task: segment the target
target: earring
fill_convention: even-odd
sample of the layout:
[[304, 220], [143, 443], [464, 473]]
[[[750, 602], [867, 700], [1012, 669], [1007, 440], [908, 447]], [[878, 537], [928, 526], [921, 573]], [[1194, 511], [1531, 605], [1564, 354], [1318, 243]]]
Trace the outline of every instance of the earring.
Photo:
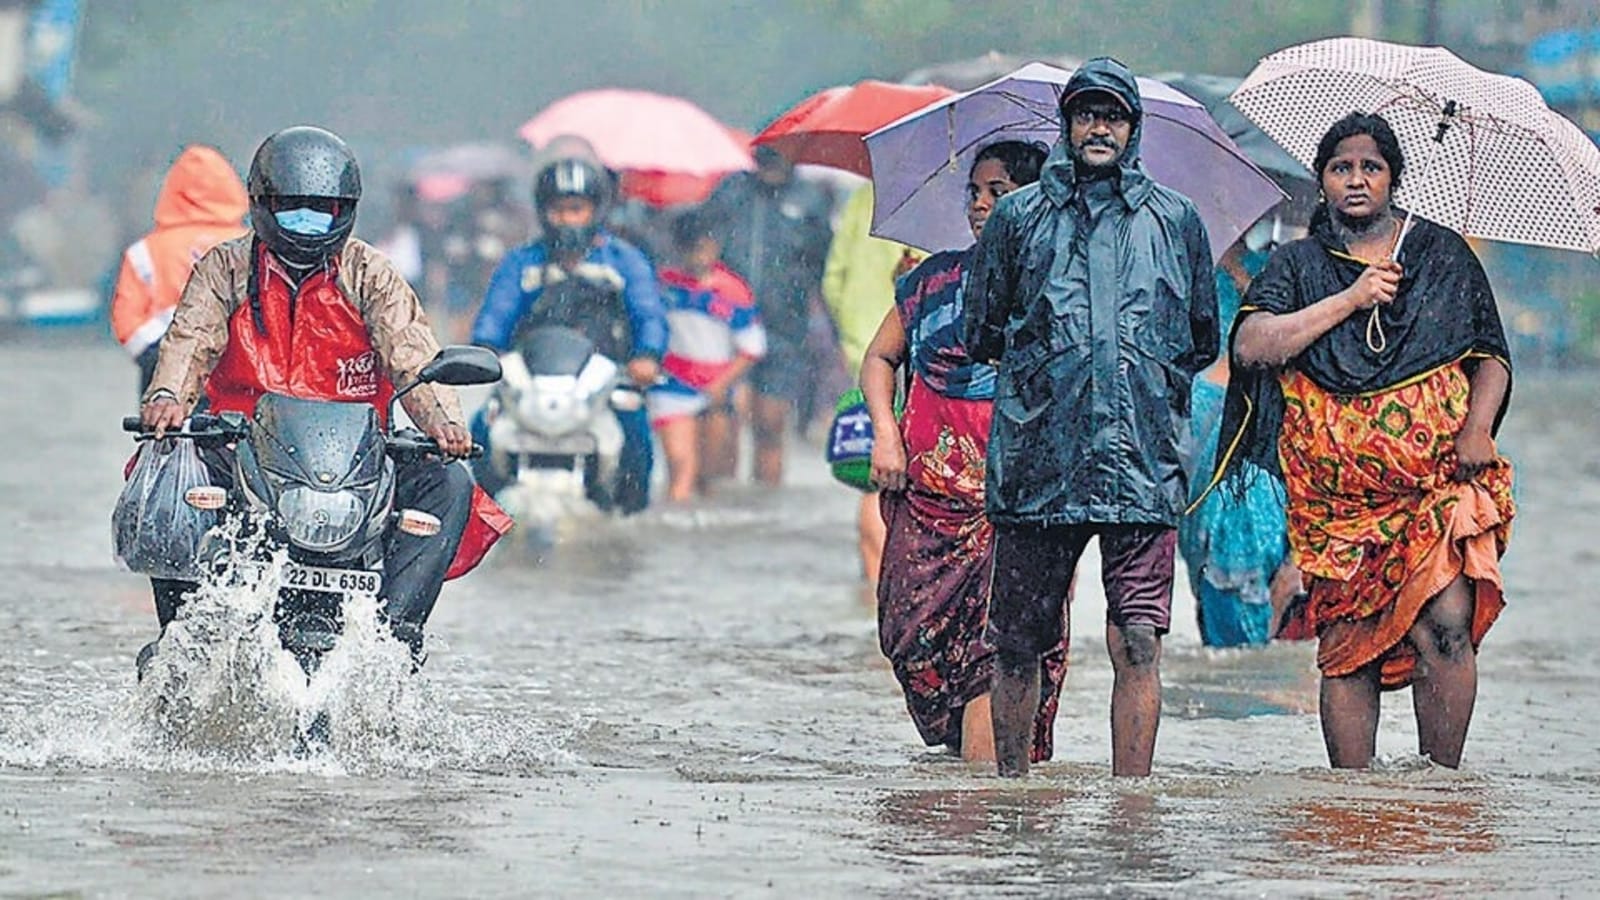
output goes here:
[[1318, 202], [1324, 204], [1328, 201], [1324, 190], [1319, 188], [1318, 195]]

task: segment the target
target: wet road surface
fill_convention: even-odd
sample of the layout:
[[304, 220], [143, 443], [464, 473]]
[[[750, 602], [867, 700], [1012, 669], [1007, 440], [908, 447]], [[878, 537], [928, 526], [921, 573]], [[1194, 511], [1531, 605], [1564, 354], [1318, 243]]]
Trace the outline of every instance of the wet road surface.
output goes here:
[[1187, 593], [1181, 587], [1163, 666], [1166, 688], [1155, 776], [1142, 782], [1109, 778], [1109, 682], [1093, 553], [1076, 608], [1072, 661], [1057, 727], [1057, 757], [1024, 783], [1003, 782], [919, 744], [877, 643], [853, 553], [854, 497], [826, 480], [815, 449], [796, 444], [794, 484], [771, 496], [739, 487], [694, 510], [656, 510], [629, 522], [587, 522], [541, 560], [507, 541], [476, 574], [447, 586], [432, 624], [430, 663], [416, 680], [380, 641], [352, 649], [324, 699], [343, 711], [330, 749], [298, 759], [282, 738], [302, 696], [270, 653], [241, 637], [231, 656], [181, 674], [199, 706], [175, 721], [163, 686], [135, 686], [132, 655], [155, 631], [145, 584], [112, 564], [108, 521], [130, 445], [116, 422], [133, 407], [133, 366], [98, 336], [0, 335], [0, 410], [11, 437], [0, 481], [0, 896], [598, 896], [627, 893], [655, 896], [1375, 896], [1588, 895], [1600, 872], [1600, 657], [1587, 609], [1600, 560], [1591, 536], [1600, 502], [1600, 377], [1521, 377], [1502, 445], [1518, 464], [1520, 514], [1506, 566], [1510, 605], [1484, 646], [1477, 714], [1460, 774], [1417, 761], [1408, 691], [1385, 697], [1378, 772], [1327, 772], [1316, 717], [1312, 647], [1217, 652], [1200, 648]]

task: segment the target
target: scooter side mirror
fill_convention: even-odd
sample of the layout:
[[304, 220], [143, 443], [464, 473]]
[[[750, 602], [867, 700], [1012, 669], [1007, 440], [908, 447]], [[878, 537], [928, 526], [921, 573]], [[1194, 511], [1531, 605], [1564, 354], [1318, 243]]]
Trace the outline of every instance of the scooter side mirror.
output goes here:
[[419, 374], [418, 383], [437, 383], [456, 386], [462, 386], [494, 383], [502, 378], [502, 370], [498, 355], [485, 347], [458, 345], [444, 347], [434, 359], [424, 366]]
[[395, 406], [401, 398], [423, 384], [436, 383], [458, 386], [495, 383], [502, 378], [502, 369], [498, 355], [486, 348], [477, 346], [457, 345], [442, 348], [435, 358], [423, 367], [416, 380], [402, 388], [391, 396], [388, 406], [388, 421], [393, 424]]

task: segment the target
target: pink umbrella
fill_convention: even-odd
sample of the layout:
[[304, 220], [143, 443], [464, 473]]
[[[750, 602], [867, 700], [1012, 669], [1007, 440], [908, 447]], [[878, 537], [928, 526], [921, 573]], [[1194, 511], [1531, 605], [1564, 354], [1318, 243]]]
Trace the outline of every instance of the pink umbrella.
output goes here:
[[586, 139], [606, 166], [619, 171], [649, 171], [701, 176], [754, 168], [751, 156], [722, 123], [688, 100], [643, 91], [603, 89], [576, 93], [553, 103], [519, 129], [519, 135], [537, 148], [559, 135], [573, 135]]
[[[622, 172], [619, 187], [621, 195], [641, 200], [652, 207], [663, 208], [678, 205], [699, 203], [705, 201], [728, 172], [718, 172], [702, 175], [652, 170], [630, 170]], [[729, 127], [729, 134], [743, 146], [750, 146], [752, 135], [737, 128]]]

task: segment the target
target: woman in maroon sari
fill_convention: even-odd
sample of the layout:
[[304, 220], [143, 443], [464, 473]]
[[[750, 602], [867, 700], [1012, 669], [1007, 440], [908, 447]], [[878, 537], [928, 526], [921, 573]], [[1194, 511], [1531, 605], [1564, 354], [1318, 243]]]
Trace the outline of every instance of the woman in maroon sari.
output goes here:
[[[984, 640], [992, 563], [992, 529], [983, 512], [985, 458], [995, 385], [995, 370], [969, 358], [961, 341], [962, 300], [969, 249], [934, 254], [897, 283], [896, 308], [886, 316], [864, 358], [861, 381], [875, 436], [871, 467], [888, 531], [878, 589], [880, 644], [904, 690], [911, 715], [925, 743], [957, 749], [967, 761], [993, 761], [995, 751], [988, 704], [994, 652]], [[1040, 145], [1006, 140], [981, 149], [969, 174], [967, 218], [976, 238], [1000, 196], [1037, 179], [1046, 151]], [[1041, 700], [1036, 719], [1033, 760], [1051, 757], [1053, 724], [1065, 663], [1065, 634], [1062, 643], [1043, 658]], [[909, 387], [901, 420], [895, 418], [896, 370], [909, 366]]]

